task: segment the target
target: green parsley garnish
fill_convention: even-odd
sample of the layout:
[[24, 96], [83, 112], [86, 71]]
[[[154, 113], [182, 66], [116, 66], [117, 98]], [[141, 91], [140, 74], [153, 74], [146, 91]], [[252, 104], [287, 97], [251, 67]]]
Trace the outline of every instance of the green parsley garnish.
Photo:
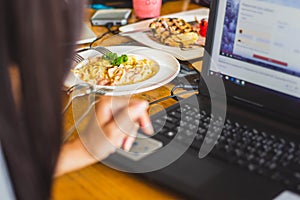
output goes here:
[[121, 55], [121, 56], [116, 58], [112, 61], [111, 62], [112, 65], [118, 66], [123, 63], [128, 61], [128, 56], [126, 55]]
[[102, 58], [106, 60], [109, 60], [112, 65], [117, 66], [118, 66], [123, 63], [128, 61], [128, 56], [124, 54], [120, 56], [119, 56], [115, 53], [108, 53], [102, 56]]
[[111, 61], [117, 58], [119, 56], [115, 53], [108, 53], [102, 56], [103, 59]]

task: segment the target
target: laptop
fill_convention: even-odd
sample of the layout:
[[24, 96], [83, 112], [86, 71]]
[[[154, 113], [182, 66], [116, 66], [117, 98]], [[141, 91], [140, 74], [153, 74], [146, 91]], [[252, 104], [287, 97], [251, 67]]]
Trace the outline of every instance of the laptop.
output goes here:
[[[117, 153], [104, 160], [106, 164], [120, 170], [134, 173], [171, 191], [176, 193], [183, 199], [300, 199], [300, 106], [299, 102], [300, 94], [300, 41], [298, 37], [300, 33], [300, 5], [299, 1], [263, 0], [214, 0], [211, 4], [206, 45], [199, 85], [199, 94], [180, 101], [176, 104], [152, 116], [152, 123], [158, 134], [147, 140], [138, 139], [133, 149], [144, 150], [146, 156], [133, 159], [139, 154], [133, 152], [129, 157], [124, 153]], [[148, 149], [155, 149], [152, 153], [146, 154]]]

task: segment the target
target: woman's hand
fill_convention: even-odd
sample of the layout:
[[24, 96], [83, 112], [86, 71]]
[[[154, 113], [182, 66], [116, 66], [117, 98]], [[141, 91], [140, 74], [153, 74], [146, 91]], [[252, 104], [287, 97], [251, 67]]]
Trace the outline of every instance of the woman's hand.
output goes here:
[[129, 151], [134, 141], [136, 133], [139, 127], [147, 134], [153, 134], [153, 130], [149, 116], [148, 111], [148, 102], [139, 100], [129, 100], [125, 98], [115, 97], [106, 97], [101, 99], [96, 108], [97, 114], [98, 123], [107, 138], [115, 147], [119, 148], [121, 147], [126, 150]]
[[129, 151], [135, 139], [136, 134], [139, 127], [147, 134], [153, 134], [153, 130], [148, 113], [148, 104], [146, 101], [138, 100], [128, 100], [127, 98], [119, 97], [101, 97], [95, 108], [96, 117], [95, 122], [91, 122], [88, 129], [83, 133], [79, 133], [79, 138], [63, 145], [58, 160], [55, 176], [58, 176], [67, 172], [78, 169], [97, 162], [104, 159], [116, 150], [117, 147]]

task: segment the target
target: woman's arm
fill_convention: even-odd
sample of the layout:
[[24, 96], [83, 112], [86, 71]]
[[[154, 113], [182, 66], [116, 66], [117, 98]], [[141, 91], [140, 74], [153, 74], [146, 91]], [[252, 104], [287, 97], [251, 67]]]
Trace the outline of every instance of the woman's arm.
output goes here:
[[96, 158], [95, 158], [91, 155], [89, 153], [81, 142], [79, 138], [77, 138], [77, 139], [71, 142], [65, 143], [62, 147], [58, 159], [54, 176], [59, 176], [66, 173], [76, 170], [95, 163], [97, 162]]
[[[148, 113], [148, 104], [146, 101], [138, 100], [134, 100], [128, 101], [128, 98], [112, 97], [101, 97], [100, 101], [96, 106], [97, 123], [102, 131], [99, 131], [106, 137], [102, 137], [102, 141], [95, 141], [98, 149], [92, 148], [93, 154], [97, 151], [96, 155], [92, 155], [87, 143], [83, 142], [80, 137], [70, 142], [63, 144], [58, 159], [56, 170], [54, 176], [59, 176], [63, 174], [92, 164], [105, 158], [115, 151], [116, 148], [122, 148], [128, 151], [131, 147], [134, 141], [136, 133], [140, 126], [146, 134], [152, 134], [153, 130]], [[99, 134], [94, 140], [99, 140]], [[95, 135], [100, 133], [93, 133], [89, 135]]]

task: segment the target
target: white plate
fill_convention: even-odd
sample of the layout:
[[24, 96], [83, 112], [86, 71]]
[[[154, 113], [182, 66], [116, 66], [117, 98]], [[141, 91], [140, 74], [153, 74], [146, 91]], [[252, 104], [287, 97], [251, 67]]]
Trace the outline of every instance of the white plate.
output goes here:
[[[199, 58], [203, 56], [204, 48], [202, 47], [192, 48], [188, 50], [186, 49], [183, 50], [177, 47], [173, 47], [169, 46], [156, 42], [149, 37], [147, 33], [143, 32], [134, 32], [126, 35], [137, 41], [147, 46], [165, 51], [172, 54], [173, 55], [180, 60], [189, 60]], [[208, 18], [209, 13], [209, 9], [207, 8], [201, 8], [199, 9], [191, 10], [172, 14], [163, 16], [160, 17], [174, 17], [181, 18], [188, 22], [194, 21], [196, 16], [198, 20], [199, 19]], [[118, 29], [122, 32], [128, 32], [138, 30], [144, 30], [148, 28], [150, 23], [155, 19], [149, 19], [143, 21], [123, 26]]]
[[[134, 94], [151, 90], [155, 89], [170, 82], [172, 80], [178, 75], [180, 69], [180, 65], [176, 58], [169, 54], [165, 52], [159, 50], [151, 49], [146, 47], [130, 46], [112, 46], [107, 48], [113, 52], [117, 53], [119, 55], [128, 53], [151, 59], [157, 62], [159, 66], [159, 71], [155, 75], [144, 81], [133, 84], [120, 86], [96, 86], [99, 87], [109, 89], [113, 88], [113, 92], [107, 92], [106, 96], [107, 95], [117, 96]], [[76, 84], [84, 82], [74, 76], [73, 72], [70, 72], [67, 77], [64, 83], [64, 86], [69, 87]], [[87, 58], [101, 55], [102, 54], [94, 50], [89, 50], [81, 53], [80, 54], [82, 57]]]

